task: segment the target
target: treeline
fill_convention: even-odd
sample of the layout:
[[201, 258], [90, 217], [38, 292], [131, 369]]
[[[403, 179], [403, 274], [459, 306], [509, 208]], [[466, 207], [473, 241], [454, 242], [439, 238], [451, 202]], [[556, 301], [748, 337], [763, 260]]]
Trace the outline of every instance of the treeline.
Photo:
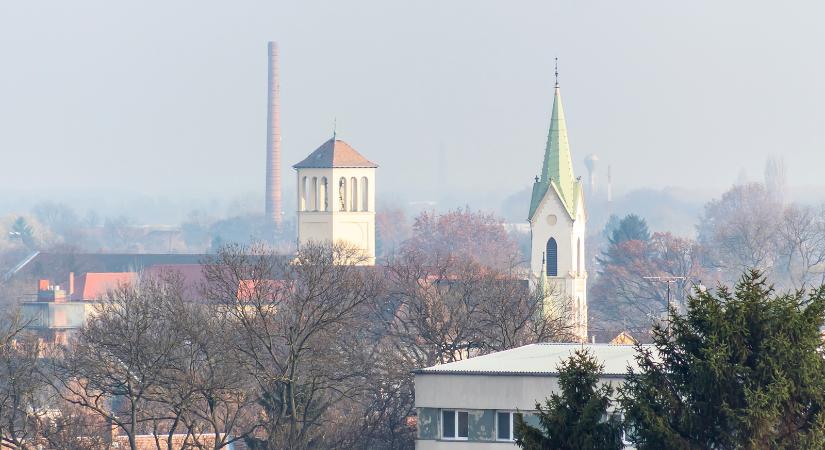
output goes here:
[[[149, 435], [158, 448], [221, 448], [242, 443], [252, 449], [367, 448], [412, 448], [415, 430], [412, 370], [533, 343], [570, 339], [562, 302], [559, 311], [541, 315], [543, 303], [512, 263], [518, 248], [493, 216], [457, 211], [454, 216], [417, 222], [416, 235], [442, 236], [467, 229], [459, 223], [470, 223], [485, 232], [476, 237], [485, 246], [471, 245], [469, 237], [424, 249], [422, 240], [408, 239], [385, 265], [365, 267], [359, 252], [341, 245], [308, 245], [288, 257], [261, 245], [224, 247], [203, 264], [203, 281], [194, 285], [173, 271], [109, 291], [68, 346], [44, 346], [24, 330], [20, 318], [5, 322], [0, 370], [0, 440], [9, 448], [105, 448], [114, 430], [130, 448], [137, 449], [139, 437]], [[487, 259], [481, 264], [474, 252], [482, 252]], [[461, 221], [460, 215], [470, 215], [471, 221]]]
[[626, 329], [639, 338], [648, 339], [650, 321], [666, 316], [669, 291], [671, 302], [683, 310], [686, 305], [688, 293], [696, 287], [735, 282], [744, 270], [755, 268], [766, 274], [782, 289], [796, 289], [825, 283], [825, 208], [784, 203], [781, 193], [767, 188], [765, 184], [753, 183], [734, 186], [719, 198], [706, 204], [697, 226], [696, 239], [672, 235], [667, 232], [650, 232], [644, 219], [632, 214], [620, 219], [613, 216], [603, 231], [604, 246], [589, 269], [593, 276], [589, 290], [591, 330], [602, 338], [609, 338]]

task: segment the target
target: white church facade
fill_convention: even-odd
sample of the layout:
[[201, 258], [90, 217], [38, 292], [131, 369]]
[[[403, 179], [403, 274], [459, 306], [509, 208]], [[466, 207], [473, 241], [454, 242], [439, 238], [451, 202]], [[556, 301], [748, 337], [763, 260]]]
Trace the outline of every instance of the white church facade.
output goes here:
[[549, 133], [545, 149], [541, 175], [536, 177], [533, 187], [528, 217], [531, 233], [530, 273], [534, 283], [548, 294], [545, 300], [545, 312], [555, 314], [564, 314], [569, 318], [573, 333], [579, 340], [587, 340], [587, 272], [585, 266], [585, 251], [586, 217], [583, 185], [581, 179], [574, 176], [571, 153], [558, 81], [555, 86], [554, 99]]
[[362, 251], [367, 265], [375, 265], [375, 174], [377, 165], [364, 157], [348, 144], [333, 137], [314, 151], [306, 158], [292, 167], [297, 171], [298, 237], [299, 246], [311, 242], [344, 242]]

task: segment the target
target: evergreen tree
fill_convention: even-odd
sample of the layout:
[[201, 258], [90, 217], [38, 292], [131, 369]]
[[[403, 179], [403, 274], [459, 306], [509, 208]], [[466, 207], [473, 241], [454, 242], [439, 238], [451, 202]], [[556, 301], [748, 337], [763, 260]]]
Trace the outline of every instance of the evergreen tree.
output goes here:
[[23, 217], [18, 217], [12, 225], [8, 236], [13, 239], [18, 239], [30, 250], [34, 250], [37, 246], [35, 241], [33, 229]]
[[576, 350], [568, 360], [561, 362], [558, 368], [561, 394], [553, 393], [546, 401], [545, 407], [538, 403], [536, 407], [541, 425], [541, 430], [525, 423], [521, 417], [517, 415], [515, 429], [518, 438], [517, 443], [523, 449], [549, 449], [558, 450], [591, 449], [596, 450], [619, 449], [623, 447], [622, 440], [621, 422], [607, 410], [611, 406], [612, 386], [605, 384], [599, 387], [599, 379], [604, 367], [595, 357], [586, 350]]
[[609, 239], [611, 244], [616, 245], [626, 241], [636, 240], [641, 241], [648, 241], [650, 238], [650, 233], [646, 221], [641, 217], [635, 214], [629, 214], [622, 219], [610, 234]]
[[823, 448], [825, 441], [825, 365], [820, 329], [825, 311], [825, 287], [777, 295], [761, 273], [752, 270], [743, 275], [733, 291], [720, 286], [715, 293], [698, 291], [688, 299], [687, 310], [683, 315], [672, 309], [669, 333], [664, 325], [655, 325], [653, 333], [655, 351], [641, 350], [637, 355], [638, 371], [631, 370], [625, 384], [620, 390], [620, 398], [630, 439], [641, 449], [772, 449]]

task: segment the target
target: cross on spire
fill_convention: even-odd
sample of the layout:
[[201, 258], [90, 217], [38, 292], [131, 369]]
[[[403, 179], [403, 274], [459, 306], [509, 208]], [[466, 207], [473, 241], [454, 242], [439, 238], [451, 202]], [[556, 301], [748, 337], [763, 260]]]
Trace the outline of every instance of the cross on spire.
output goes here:
[[559, 80], [558, 61], [558, 57], [555, 57], [555, 87], [559, 87]]

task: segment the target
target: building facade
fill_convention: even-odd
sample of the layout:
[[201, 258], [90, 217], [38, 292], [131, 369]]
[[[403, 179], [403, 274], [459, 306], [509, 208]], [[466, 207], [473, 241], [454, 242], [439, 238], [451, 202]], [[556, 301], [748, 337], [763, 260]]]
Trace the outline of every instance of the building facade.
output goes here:
[[310, 242], [344, 242], [362, 251], [367, 265], [373, 265], [375, 261], [375, 174], [377, 165], [365, 158], [348, 144], [333, 137], [318, 148], [302, 161], [293, 166], [297, 173], [298, 236], [299, 244], [303, 245]]
[[536, 177], [533, 187], [528, 218], [531, 232], [531, 274], [535, 283], [541, 284], [547, 294], [545, 310], [557, 314], [564, 313], [569, 319], [573, 334], [580, 340], [587, 341], [587, 273], [585, 265], [585, 252], [586, 214], [582, 181], [574, 175], [565, 117], [562, 104], [559, 84], [556, 82], [550, 128], [543, 161], [541, 175]]
[[79, 330], [94, 311], [99, 300], [109, 290], [124, 284], [134, 283], [138, 274], [132, 272], [112, 273], [90, 273], [81, 274], [76, 283], [74, 273], [69, 273], [66, 287], [51, 283], [48, 279], [39, 279], [36, 301], [26, 301], [21, 303], [21, 314], [27, 329], [34, 332], [42, 344], [55, 344], [67, 345], [71, 336]]
[[501, 450], [515, 448], [514, 416], [521, 414], [527, 424], [539, 427], [538, 417], [535, 413], [536, 402], [543, 402], [550, 394], [559, 392], [559, 377], [556, 368], [562, 360], [569, 358], [575, 350], [585, 348], [605, 365], [600, 382], [617, 385], [623, 381], [629, 367], [636, 367], [634, 345], [590, 344], [548, 344], [530, 345], [456, 362], [431, 367], [415, 371], [415, 403], [417, 414], [416, 450]]

